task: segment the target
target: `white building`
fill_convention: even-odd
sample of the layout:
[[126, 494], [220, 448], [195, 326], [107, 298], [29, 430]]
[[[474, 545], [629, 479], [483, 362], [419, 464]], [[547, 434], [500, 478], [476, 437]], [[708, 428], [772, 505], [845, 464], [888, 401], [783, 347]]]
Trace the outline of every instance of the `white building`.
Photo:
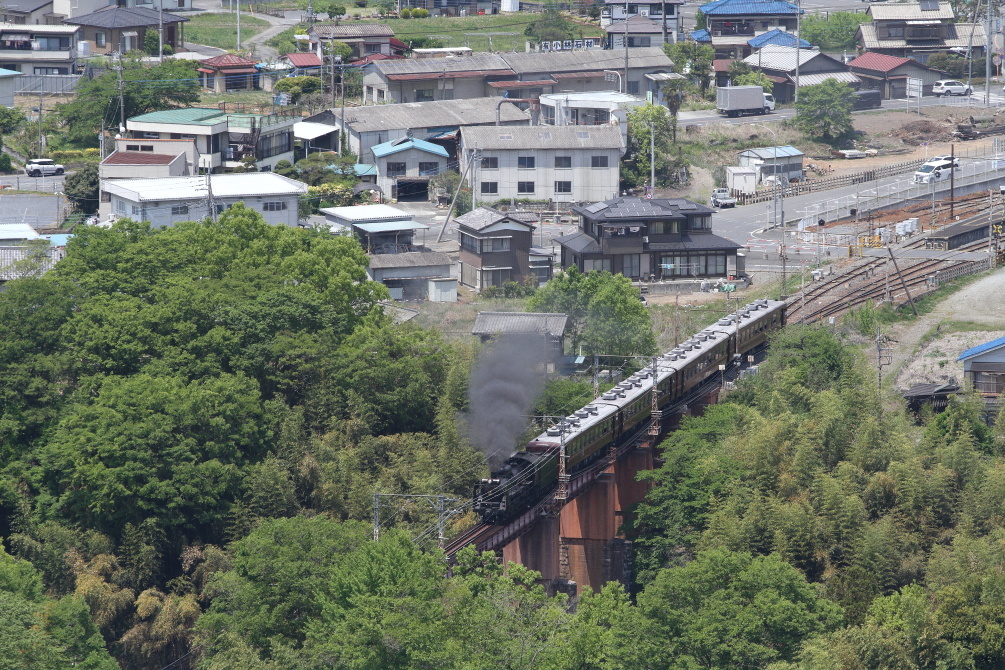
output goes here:
[[22, 74], [12, 70], [0, 69], [0, 105], [9, 108], [13, 108], [14, 104], [14, 97], [17, 80]]
[[481, 159], [472, 166], [472, 181], [476, 186], [474, 194], [476, 203], [489, 204], [512, 199], [574, 203], [602, 200], [615, 197], [619, 192], [620, 160], [625, 150], [620, 129], [611, 125], [596, 126], [472, 127], [461, 130], [462, 171], [476, 150]]
[[663, 2], [626, 2], [615, 0], [605, 0], [604, 6], [601, 11], [600, 25], [605, 28], [615, 22], [622, 21], [638, 16], [645, 17], [658, 22], [662, 25], [665, 16], [668, 35], [667, 43], [675, 43], [679, 40], [680, 22], [681, 17], [677, 7], [684, 5], [684, 0], [663, 0]]
[[67, 25], [21, 25], [0, 23], [0, 68], [28, 74], [40, 75], [71, 74], [75, 73], [79, 34], [79, 27]]
[[115, 138], [115, 150], [99, 164], [99, 179], [116, 179], [155, 178], [197, 174], [199, 157], [195, 140], [138, 140], [130, 138]]
[[300, 117], [290, 114], [272, 114], [230, 113], [210, 108], [180, 108], [152, 112], [127, 119], [126, 127], [133, 139], [194, 139], [200, 156], [198, 168], [203, 170], [236, 168], [242, 165], [241, 158], [248, 155], [255, 156], [259, 170], [269, 170], [281, 160], [293, 161], [293, 127]]
[[101, 190], [108, 194], [109, 202], [100, 204], [102, 218], [130, 218], [141, 221], [149, 221], [154, 227], [166, 227], [182, 221], [200, 220], [209, 216], [210, 185], [217, 215], [237, 203], [242, 203], [260, 213], [268, 224], [294, 226], [298, 225], [298, 205], [300, 196], [307, 193], [307, 184], [272, 173], [243, 173], [144, 179], [122, 179], [102, 181]]

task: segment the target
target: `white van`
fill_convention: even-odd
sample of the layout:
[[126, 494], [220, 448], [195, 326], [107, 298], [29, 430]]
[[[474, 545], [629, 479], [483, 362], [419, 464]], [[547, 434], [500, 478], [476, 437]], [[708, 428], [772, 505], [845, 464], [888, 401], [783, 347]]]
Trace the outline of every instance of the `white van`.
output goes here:
[[958, 161], [954, 162], [955, 161], [942, 157], [929, 160], [914, 173], [914, 183], [928, 183], [940, 181], [950, 178], [953, 169], [958, 169]]

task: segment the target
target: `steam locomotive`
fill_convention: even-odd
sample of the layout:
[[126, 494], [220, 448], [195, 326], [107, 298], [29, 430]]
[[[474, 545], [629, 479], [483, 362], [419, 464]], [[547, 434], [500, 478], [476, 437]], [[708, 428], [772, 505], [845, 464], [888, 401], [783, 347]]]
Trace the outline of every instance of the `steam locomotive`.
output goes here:
[[486, 479], [476, 484], [474, 492], [474, 510], [486, 523], [499, 524], [506, 523], [533, 506], [551, 491], [558, 481], [558, 456], [564, 440], [567, 472], [571, 475], [582, 470], [634, 435], [637, 427], [652, 414], [652, 375], [656, 374], [657, 400], [660, 411], [686, 398], [693, 390], [720, 372], [720, 365], [728, 370], [764, 349], [769, 334], [785, 325], [785, 302], [758, 298], [655, 359], [656, 363], [637, 372], [530, 441], [523, 450], [514, 454]]

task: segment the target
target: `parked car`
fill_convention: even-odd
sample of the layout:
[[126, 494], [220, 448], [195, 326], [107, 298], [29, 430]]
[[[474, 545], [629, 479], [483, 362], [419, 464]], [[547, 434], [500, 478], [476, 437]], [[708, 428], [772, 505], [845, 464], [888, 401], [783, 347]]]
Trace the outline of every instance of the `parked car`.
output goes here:
[[882, 95], [880, 91], [876, 90], [862, 90], [853, 93], [853, 109], [858, 110], [874, 108], [880, 108], [882, 103]]
[[958, 161], [955, 163], [947, 157], [938, 157], [935, 159], [929, 160], [914, 173], [914, 181], [917, 183], [930, 183], [944, 180], [950, 177], [954, 169], [959, 169]]
[[940, 97], [944, 95], [955, 95], [968, 96], [972, 94], [972, 88], [965, 84], [956, 80], [937, 80], [933, 86], [933, 93], [936, 97]]
[[717, 188], [712, 191], [710, 200], [713, 207], [723, 208], [736, 206], [736, 199], [731, 196], [728, 189], [724, 188]]
[[37, 177], [45, 175], [60, 175], [64, 174], [65, 170], [64, 166], [50, 159], [29, 159], [25, 167], [25, 172], [28, 176]]

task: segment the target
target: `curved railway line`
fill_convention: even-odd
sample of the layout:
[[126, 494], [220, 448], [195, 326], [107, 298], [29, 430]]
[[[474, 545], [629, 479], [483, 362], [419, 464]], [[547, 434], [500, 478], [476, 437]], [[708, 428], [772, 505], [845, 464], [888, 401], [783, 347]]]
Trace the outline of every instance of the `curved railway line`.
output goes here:
[[[930, 281], [933, 276], [968, 263], [986, 263], [987, 261], [940, 259], [917, 259], [899, 258], [895, 267], [887, 256], [860, 259], [845, 271], [806, 287], [802, 292], [789, 296], [787, 300], [790, 323], [809, 323], [839, 315], [859, 305], [888, 298], [894, 304], [906, 302], [908, 290], [913, 300], [939, 285]], [[983, 251], [988, 248], [987, 238], [960, 247], [946, 253]], [[987, 221], [988, 213], [984, 211], [962, 219], [958, 223]], [[897, 248], [902, 249], [918, 249], [924, 246], [925, 238], [917, 238]]]

